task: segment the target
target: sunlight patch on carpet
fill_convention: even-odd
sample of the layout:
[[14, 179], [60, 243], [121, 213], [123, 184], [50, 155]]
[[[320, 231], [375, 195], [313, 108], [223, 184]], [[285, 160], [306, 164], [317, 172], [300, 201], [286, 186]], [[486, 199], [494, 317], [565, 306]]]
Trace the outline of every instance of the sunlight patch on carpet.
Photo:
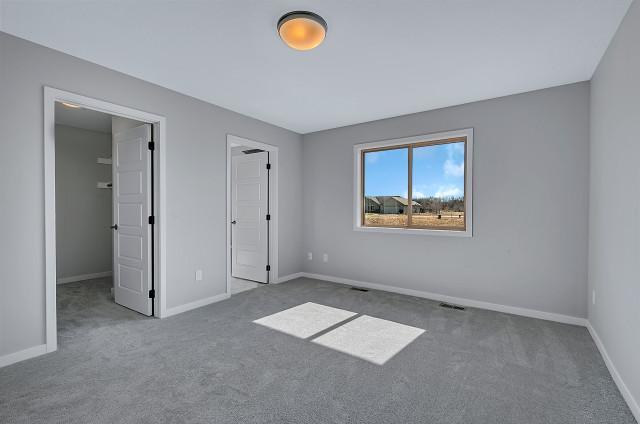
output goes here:
[[425, 330], [391, 321], [364, 315], [356, 317], [357, 313], [310, 302], [297, 306], [254, 321], [254, 323], [297, 337], [306, 339], [316, 335], [311, 341], [316, 344], [365, 360], [378, 365], [383, 365], [406, 347], [422, 334]]
[[308, 302], [292, 308], [258, 319], [253, 322], [290, 335], [301, 338], [308, 338], [328, 328], [356, 315], [356, 313], [311, 302]]
[[369, 361], [381, 366], [420, 336], [425, 330], [391, 321], [363, 315], [313, 340], [314, 343]]

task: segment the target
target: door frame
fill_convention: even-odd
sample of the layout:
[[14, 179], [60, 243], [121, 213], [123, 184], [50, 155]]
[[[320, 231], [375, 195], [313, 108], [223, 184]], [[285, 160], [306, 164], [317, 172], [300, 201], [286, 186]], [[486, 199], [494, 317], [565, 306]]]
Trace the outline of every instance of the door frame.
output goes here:
[[269, 177], [269, 214], [272, 216], [269, 222], [269, 261], [271, 266], [268, 277], [269, 284], [277, 283], [279, 278], [278, 269], [278, 230], [279, 226], [278, 199], [278, 193], [279, 185], [278, 181], [279, 169], [278, 163], [279, 155], [279, 147], [248, 139], [227, 133], [226, 156], [226, 240], [226, 293], [229, 297], [231, 294], [232, 269], [231, 238], [232, 201], [231, 197], [232, 185], [231, 177], [232, 167], [232, 148], [240, 146], [264, 150], [269, 152], [269, 162], [271, 166]]
[[154, 283], [156, 294], [154, 301], [154, 316], [162, 318], [166, 315], [166, 228], [163, 221], [166, 216], [166, 118], [162, 116], [70, 92], [50, 87], [44, 85], [44, 132], [43, 136], [44, 150], [44, 216], [45, 238], [45, 277], [46, 291], [45, 295], [46, 351], [51, 352], [57, 350], [56, 281], [56, 214], [55, 191], [55, 102], [65, 102], [74, 104], [84, 108], [152, 124], [155, 144], [154, 165], [154, 193], [155, 223], [152, 229], [155, 233], [154, 242], [154, 272], [156, 277]]

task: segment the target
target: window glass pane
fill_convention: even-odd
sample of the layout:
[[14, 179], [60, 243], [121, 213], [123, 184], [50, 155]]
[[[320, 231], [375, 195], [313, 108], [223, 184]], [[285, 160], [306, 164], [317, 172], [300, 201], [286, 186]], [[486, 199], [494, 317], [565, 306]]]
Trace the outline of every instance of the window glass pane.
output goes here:
[[377, 226], [393, 226], [398, 227], [407, 226], [408, 156], [408, 148], [368, 152], [364, 152], [364, 225]]
[[412, 219], [412, 226], [416, 226], [439, 229], [465, 230], [465, 204], [464, 200], [465, 178], [465, 142], [460, 142], [448, 143], [413, 148], [412, 185], [413, 208]]

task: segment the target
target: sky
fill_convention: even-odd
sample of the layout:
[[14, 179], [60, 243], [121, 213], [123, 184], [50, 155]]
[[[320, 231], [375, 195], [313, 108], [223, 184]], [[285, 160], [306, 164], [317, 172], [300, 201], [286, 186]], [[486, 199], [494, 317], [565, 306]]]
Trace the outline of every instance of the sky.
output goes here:
[[[464, 142], [445, 144], [413, 148], [413, 198], [432, 197], [448, 198], [453, 197], [462, 197], [464, 193]], [[407, 197], [408, 183], [408, 150], [406, 148], [365, 153], [365, 196], [398, 196]]]

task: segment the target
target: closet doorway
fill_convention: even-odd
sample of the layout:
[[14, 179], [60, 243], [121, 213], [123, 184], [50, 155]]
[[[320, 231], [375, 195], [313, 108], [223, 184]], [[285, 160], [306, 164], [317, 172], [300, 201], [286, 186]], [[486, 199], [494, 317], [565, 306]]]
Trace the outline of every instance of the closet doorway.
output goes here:
[[124, 108], [69, 93], [47, 88], [45, 92], [45, 217], [47, 284], [47, 351], [56, 350], [58, 339], [73, 337], [75, 333], [123, 321], [161, 315], [166, 301], [159, 302], [163, 284], [160, 276], [162, 252], [159, 227], [162, 207], [159, 150], [160, 131], [164, 120], [144, 114], [122, 113]]

